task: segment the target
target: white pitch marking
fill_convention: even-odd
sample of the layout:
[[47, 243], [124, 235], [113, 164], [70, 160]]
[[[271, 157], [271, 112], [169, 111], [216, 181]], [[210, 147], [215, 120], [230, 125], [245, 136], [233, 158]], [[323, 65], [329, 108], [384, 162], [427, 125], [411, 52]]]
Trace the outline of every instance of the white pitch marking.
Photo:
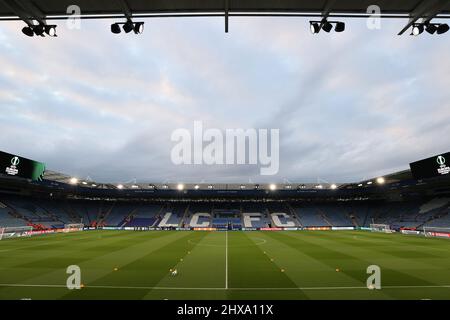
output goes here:
[[[217, 247], [221, 248], [223, 246], [219, 244], [210, 244], [192, 241], [192, 239], [190, 239], [189, 238], [188, 243], [200, 246]], [[267, 240], [260, 238], [252, 237], [251, 239], [257, 240], [261, 240], [258, 242], [254, 244], [256, 245], [262, 245], [268, 242], [267, 241]], [[238, 247], [251, 247], [254, 245], [231, 245], [233, 246], [228, 246], [233, 248]]]
[[[270, 290], [342, 290], [363, 289], [368, 290], [366, 286], [332, 287], [288, 287], [282, 288], [272, 287], [250, 288], [226, 288], [204, 287], [200, 288], [188, 287], [155, 287], [133, 286], [110, 286], [90, 285], [86, 285], [83, 289], [93, 288], [94, 289], [131, 289], [154, 290], [226, 290], [247, 291]], [[37, 284], [0, 284], [0, 287], [31, 287], [54, 288], [66, 288], [66, 285]], [[417, 286], [411, 285], [413, 286], [383, 286], [382, 289], [399, 289], [422, 288], [450, 288], [450, 285], [431, 285]]]
[[228, 231], [226, 231], [226, 242], [225, 240], [226, 244], [225, 246], [226, 250], [225, 250], [226, 252], [226, 266], [225, 283], [225, 288], [227, 291], [228, 287]]

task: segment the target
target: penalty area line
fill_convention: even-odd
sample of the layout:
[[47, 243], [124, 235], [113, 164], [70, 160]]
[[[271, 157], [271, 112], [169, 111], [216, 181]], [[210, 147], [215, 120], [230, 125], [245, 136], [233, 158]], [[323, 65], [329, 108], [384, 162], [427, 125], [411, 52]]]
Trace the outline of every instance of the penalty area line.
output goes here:
[[226, 247], [225, 254], [225, 261], [226, 259], [225, 268], [225, 290], [228, 290], [228, 229], [226, 232], [226, 241], [225, 249]]
[[[112, 286], [90, 285], [85, 285], [82, 289], [124, 289], [147, 290], [212, 290], [229, 290], [242, 291], [287, 290], [302, 290], [306, 291], [309, 290], [358, 290], [363, 289], [368, 290], [368, 288], [363, 286], [333, 287], [289, 287], [279, 288], [275, 287], [233, 288], [199, 287], [173, 287], [129, 286]], [[0, 287], [26, 287], [49, 288], [67, 288], [67, 285], [47, 284], [0, 284]], [[409, 286], [382, 286], [381, 290], [386, 289], [403, 289], [426, 288], [450, 288], [450, 285], [413, 285]]]

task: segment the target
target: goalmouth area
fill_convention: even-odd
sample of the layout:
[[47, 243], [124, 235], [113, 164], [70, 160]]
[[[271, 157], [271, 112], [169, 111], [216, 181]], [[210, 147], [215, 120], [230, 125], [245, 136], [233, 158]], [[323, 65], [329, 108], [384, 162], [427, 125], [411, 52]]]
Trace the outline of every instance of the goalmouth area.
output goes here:
[[[409, 235], [378, 233], [362, 231], [179, 231], [153, 231], [149, 232], [96, 230], [92, 231], [53, 234], [37, 237], [9, 239], [0, 242], [0, 299], [242, 299], [450, 299], [450, 243], [448, 239], [418, 237]], [[368, 277], [367, 268], [372, 265], [380, 266], [381, 273], [381, 290], [368, 289], [366, 283]], [[67, 268], [73, 265], [79, 266], [81, 273], [81, 289], [69, 290], [66, 285], [68, 277]], [[177, 270], [175, 277], [169, 270]]]

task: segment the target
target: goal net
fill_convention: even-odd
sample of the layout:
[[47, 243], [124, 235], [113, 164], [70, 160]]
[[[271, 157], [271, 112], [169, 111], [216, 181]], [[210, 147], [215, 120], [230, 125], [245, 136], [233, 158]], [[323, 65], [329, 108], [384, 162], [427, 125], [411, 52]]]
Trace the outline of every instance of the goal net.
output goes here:
[[67, 233], [69, 232], [82, 231], [83, 231], [84, 225], [79, 223], [77, 224], [65, 224], [64, 227], [63, 231]]
[[390, 233], [393, 231], [390, 228], [390, 226], [386, 224], [370, 224], [370, 228], [372, 232], [379, 232]]
[[426, 238], [427, 237], [434, 237], [449, 238], [450, 240], [450, 228], [438, 227], [428, 227], [424, 226], [423, 228], [423, 232]]
[[31, 237], [33, 233], [33, 227], [31, 226], [22, 226], [18, 227], [0, 227], [0, 240], [5, 239], [11, 238], [26, 237]]

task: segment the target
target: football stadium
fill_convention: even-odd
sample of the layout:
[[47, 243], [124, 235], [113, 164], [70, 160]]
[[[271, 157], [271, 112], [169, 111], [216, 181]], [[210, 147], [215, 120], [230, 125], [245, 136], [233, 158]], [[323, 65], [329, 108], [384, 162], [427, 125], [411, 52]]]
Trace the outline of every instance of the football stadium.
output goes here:
[[[450, 300], [450, 130], [448, 41], [450, 1], [434, 0], [370, 1], [178, 0], [170, 1], [120, 0], [112, 1], [8, 0], [0, 2], [0, 120], [0, 300], [200, 300]], [[119, 305], [109, 309], [130, 310]]]
[[[353, 183], [338, 185], [293, 185], [155, 184], [113, 185], [81, 180], [48, 170], [35, 181], [9, 176], [2, 176], [0, 205], [1, 269], [0, 293], [2, 299], [207, 299], [448, 299], [450, 288], [450, 213], [450, 177], [446, 159], [450, 159], [450, 152], [410, 164], [412, 169]], [[28, 168], [46, 168], [42, 164], [10, 154], [3, 154], [5, 170], [18, 175], [28, 174]], [[78, 290], [69, 290], [67, 281], [71, 266], [82, 270]], [[380, 283], [366, 284], [374, 268], [379, 268], [382, 277]]]

